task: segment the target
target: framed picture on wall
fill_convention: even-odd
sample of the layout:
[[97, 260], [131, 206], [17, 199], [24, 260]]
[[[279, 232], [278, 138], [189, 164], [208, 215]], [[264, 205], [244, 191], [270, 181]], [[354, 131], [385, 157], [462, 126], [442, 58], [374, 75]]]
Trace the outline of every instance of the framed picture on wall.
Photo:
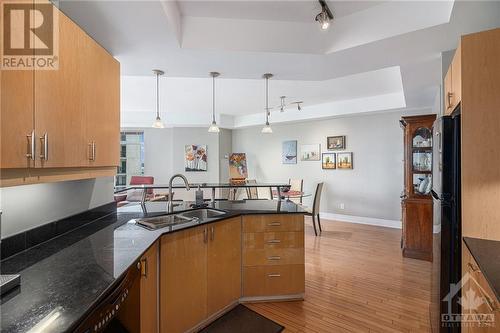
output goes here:
[[320, 155], [320, 144], [307, 144], [305, 145], [301, 145], [301, 161], [319, 161], [321, 156]]
[[345, 152], [341, 153], [337, 153], [337, 169], [353, 169], [353, 153], [351, 152]]
[[329, 136], [331, 137], [327, 137], [327, 149], [330, 150], [342, 150], [346, 148], [346, 136]]
[[192, 145], [185, 145], [185, 172], [202, 171], [207, 171], [207, 145], [190, 144]]
[[334, 153], [323, 153], [322, 156], [322, 169], [336, 169], [336, 154]]
[[288, 141], [284, 141], [282, 145], [282, 163], [285, 164], [297, 164], [297, 141], [295, 140], [292, 140]]

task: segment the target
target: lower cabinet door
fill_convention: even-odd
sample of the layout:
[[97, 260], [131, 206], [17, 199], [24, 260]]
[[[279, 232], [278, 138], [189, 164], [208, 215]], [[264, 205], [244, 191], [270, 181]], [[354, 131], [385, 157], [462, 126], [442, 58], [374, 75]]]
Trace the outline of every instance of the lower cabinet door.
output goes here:
[[140, 332], [147, 332], [154, 333], [158, 332], [158, 242], [155, 242], [146, 252], [141, 259], [140, 299]]
[[207, 246], [208, 238], [206, 225], [171, 234], [163, 236], [161, 240], [160, 285], [160, 332], [165, 333], [181, 333], [192, 328], [207, 318]]
[[241, 218], [238, 217], [219, 222], [208, 225], [209, 234], [208, 251], [208, 295], [207, 304], [209, 316], [237, 301], [241, 295]]

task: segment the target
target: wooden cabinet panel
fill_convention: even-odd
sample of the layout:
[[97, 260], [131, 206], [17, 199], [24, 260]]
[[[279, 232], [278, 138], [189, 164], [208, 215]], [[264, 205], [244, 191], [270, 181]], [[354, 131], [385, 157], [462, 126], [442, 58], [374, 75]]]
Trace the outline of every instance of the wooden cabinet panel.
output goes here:
[[88, 165], [93, 166], [118, 166], [119, 162], [120, 146], [120, 67], [119, 62], [112, 57], [100, 46], [87, 37], [85, 52], [87, 55], [84, 62], [85, 74], [82, 84], [82, 94], [85, 102], [83, 106], [86, 118], [86, 139], [85, 146]]
[[207, 300], [208, 314], [211, 315], [237, 301], [241, 295], [241, 217], [214, 223], [207, 226], [210, 234], [208, 245], [208, 298]]
[[141, 259], [140, 297], [140, 332], [147, 332], [154, 333], [158, 332], [159, 323], [158, 320], [158, 286], [159, 288], [158, 279], [158, 255], [159, 257], [158, 248], [158, 242], [155, 242], [146, 252]]
[[451, 64], [452, 78], [452, 87], [451, 108], [450, 108], [452, 112], [461, 101], [462, 97], [461, 95], [462, 87], [461, 76], [462, 78], [461, 71], [462, 73], [461, 64], [462, 66], [461, 57], [461, 46], [460, 42], [457, 48]]
[[243, 267], [243, 296], [250, 297], [276, 295], [295, 295], [304, 293], [305, 283], [305, 269], [303, 264], [301, 265], [285, 265], [265, 266]]
[[[86, 55], [81, 51], [85, 48], [86, 36], [84, 32], [66, 16], [59, 12], [59, 68], [55, 70], [36, 70], [34, 77], [34, 93], [35, 127], [38, 149], [37, 160], [41, 162], [36, 167], [81, 167], [86, 165], [85, 152], [85, 132], [86, 122], [84, 110], [85, 98], [82, 93], [84, 76], [88, 74], [81, 65]], [[49, 159], [43, 159], [42, 155], [46, 155]], [[47, 143], [43, 140], [46, 133]], [[46, 153], [44, 146], [48, 147]]]
[[253, 249], [244, 249], [243, 256], [243, 266], [271, 265], [278, 265], [299, 264], [303, 263], [305, 259], [304, 254], [304, 247], [300, 248], [281, 248]]
[[405, 233], [403, 236], [403, 256], [408, 257], [432, 261], [432, 253], [433, 217], [432, 219], [433, 210], [432, 201], [428, 202], [423, 202], [416, 200], [407, 200], [405, 204], [405, 217], [404, 221], [405, 225]]
[[257, 232], [280, 231], [304, 231], [304, 215], [288, 214], [268, 214], [270, 215], [265, 215], [243, 216], [243, 232]]
[[30, 144], [32, 140], [26, 136], [30, 135], [34, 127], [33, 102], [33, 71], [23, 70], [16, 71], [10, 70], [2, 70], [0, 74], [1, 78], [0, 89], [1, 94], [0, 99], [1, 104], [0, 109], [1, 114], [0, 117], [1, 126], [0, 141], [0, 166], [2, 169], [9, 168], [25, 168], [34, 166], [36, 162], [26, 157], [31, 150]]
[[163, 236], [161, 240], [160, 279], [160, 331], [164, 333], [181, 333], [193, 327], [206, 318], [207, 314], [207, 249], [206, 226], [201, 226]]
[[245, 233], [243, 236], [243, 245], [244, 249], [278, 249], [291, 248], [304, 247], [304, 234], [301, 232], [266, 232], [262, 233]]

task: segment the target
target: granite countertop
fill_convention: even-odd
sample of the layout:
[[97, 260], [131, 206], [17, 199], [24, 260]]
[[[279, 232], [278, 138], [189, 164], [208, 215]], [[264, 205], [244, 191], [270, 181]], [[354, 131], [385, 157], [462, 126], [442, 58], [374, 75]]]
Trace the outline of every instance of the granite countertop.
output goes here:
[[[21, 275], [21, 287], [5, 295], [1, 301], [1, 332], [26, 332], [38, 325], [45, 324], [51, 333], [70, 331], [114, 285], [129, 267], [133, 265], [149, 247], [162, 235], [202, 224], [215, 222], [223, 219], [248, 214], [305, 214], [304, 210], [292, 202], [264, 200], [253, 200], [240, 202], [220, 201], [209, 207], [226, 210], [228, 214], [209, 221], [184, 224], [175, 228], [169, 227], [152, 231], [137, 225], [131, 219], [143, 217], [140, 206], [130, 206], [92, 222], [68, 233], [1, 261], [0, 269], [3, 274], [17, 273]], [[155, 206], [148, 208], [149, 216], [165, 213], [165, 203], [159, 203]], [[174, 208], [176, 212], [190, 209], [188, 202]]]
[[477, 263], [482, 273], [483, 274], [498, 300], [500, 303], [500, 241], [489, 240], [464, 237], [464, 241], [469, 250]]

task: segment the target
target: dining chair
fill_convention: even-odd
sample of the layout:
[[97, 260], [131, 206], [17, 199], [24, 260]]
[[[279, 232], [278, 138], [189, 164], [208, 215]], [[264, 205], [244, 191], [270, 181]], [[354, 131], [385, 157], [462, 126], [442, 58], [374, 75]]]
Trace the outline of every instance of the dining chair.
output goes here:
[[[294, 191], [303, 192], [303, 179], [289, 179], [290, 189], [290, 191]], [[301, 196], [297, 198], [290, 198], [291, 201], [296, 203], [298, 204], [302, 204], [303, 197]]]
[[[247, 194], [247, 198], [251, 200], [258, 199], [258, 191], [257, 187], [247, 187], [246, 190]], [[248, 179], [247, 181], [246, 179], [246, 184], [257, 184], [257, 181], [254, 179]]]
[[322, 191], [324, 183], [322, 182], [317, 184], [313, 202], [312, 209], [308, 209], [306, 215], [311, 216], [312, 216], [313, 226], [316, 237], [318, 235], [316, 225], [316, 219], [317, 219], [319, 230], [321, 234], [322, 230], [319, 213], [320, 207], [320, 203]]

